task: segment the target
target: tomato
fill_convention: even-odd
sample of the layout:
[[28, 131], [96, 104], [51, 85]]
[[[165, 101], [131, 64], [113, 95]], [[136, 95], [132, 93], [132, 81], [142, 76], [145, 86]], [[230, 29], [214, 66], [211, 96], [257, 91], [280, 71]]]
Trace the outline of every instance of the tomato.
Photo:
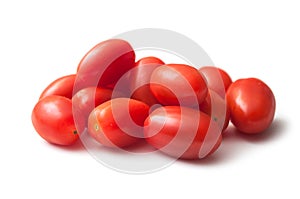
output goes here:
[[160, 103], [164, 105], [171, 105], [194, 106], [200, 104], [204, 100], [207, 95], [208, 90], [206, 84], [205, 80], [199, 72], [193, 67], [187, 65], [181, 64], [168, 64], [157, 67], [153, 72], [151, 76], [150, 84], [150, 88], [153, 94]]
[[262, 81], [256, 78], [247, 78], [245, 79], [240, 79], [232, 83], [227, 92], [227, 99], [230, 110], [231, 120], [234, 125], [239, 131], [250, 134], [260, 133], [267, 129], [271, 124], [273, 120], [275, 112], [275, 105], [276, 107], [275, 97], [271, 89]]
[[40, 96], [40, 99], [50, 95], [58, 95], [66, 97], [71, 99], [73, 94], [73, 88], [76, 77], [75, 73], [70, 75], [64, 76], [57, 79], [47, 86]]
[[108, 89], [96, 87], [89, 87], [83, 89], [79, 91], [74, 95], [72, 99], [73, 107], [73, 113], [76, 125], [77, 128], [79, 133], [82, 133], [83, 131], [87, 126], [87, 122], [90, 112], [97, 106], [111, 99], [113, 92], [113, 91]]
[[222, 137], [220, 129], [217, 123], [212, 120], [210, 116], [200, 111], [186, 107], [172, 106], [166, 106], [155, 109], [144, 122], [144, 135], [148, 143], [154, 147], [167, 154], [176, 158], [189, 159], [196, 159], [203, 158], [213, 153], [221, 144]]
[[217, 122], [219, 126], [222, 130], [223, 131], [226, 129], [229, 123], [230, 117], [230, 111], [227, 104], [226, 100], [219, 95], [219, 94], [214, 91], [210, 89], [209, 88], [209, 92], [207, 96], [204, 101], [200, 104], [200, 110], [207, 114], [211, 116], [213, 120]]
[[52, 96], [47, 96], [41, 99], [35, 106], [32, 112], [32, 122], [35, 129], [40, 136], [47, 141], [54, 144], [61, 145], [70, 145], [76, 142], [79, 137], [76, 130], [73, 117], [72, 110], [72, 103], [71, 99], [62, 96], [50, 95]]
[[159, 103], [150, 90], [150, 81], [151, 75], [154, 69], [161, 65], [164, 65], [164, 62], [158, 58], [154, 57], [143, 57], [145, 58], [141, 58], [137, 63], [136, 61], [136, 67], [130, 71], [130, 81], [129, 85], [130, 83], [131, 98], [136, 99], [144, 102], [150, 106], [154, 105]]
[[125, 73], [135, 66], [135, 55], [134, 51], [129, 43], [123, 40], [119, 39], [109, 39], [98, 44], [94, 47], [83, 57], [78, 66], [77, 78], [76, 79], [75, 91], [78, 91], [84, 88], [92, 86], [97, 86], [103, 87], [107, 85], [112, 85]]
[[97, 141], [105, 146], [112, 147], [125, 147], [136, 143], [139, 139], [143, 137], [143, 128], [144, 120], [147, 118], [149, 110], [149, 106], [142, 102], [133, 99], [125, 98], [116, 98], [103, 103], [96, 107], [91, 113], [88, 119], [88, 131], [92, 137], [94, 137]]
[[225, 98], [226, 92], [228, 88], [232, 82], [232, 80], [228, 73], [223, 70], [223, 69], [212, 66], [210, 66], [200, 67], [199, 71], [205, 78], [207, 82], [207, 87], [212, 90], [213, 90], [218, 93], [221, 97]]

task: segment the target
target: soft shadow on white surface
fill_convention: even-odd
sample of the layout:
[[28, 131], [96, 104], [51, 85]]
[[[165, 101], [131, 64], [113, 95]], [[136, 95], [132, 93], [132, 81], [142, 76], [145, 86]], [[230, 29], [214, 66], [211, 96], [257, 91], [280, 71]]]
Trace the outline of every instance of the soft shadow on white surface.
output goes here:
[[284, 119], [280, 118], [276, 118], [273, 122], [271, 126], [264, 132], [259, 134], [254, 135], [250, 135], [239, 132], [234, 126], [230, 125], [223, 135], [223, 140], [221, 145], [215, 153], [210, 156], [203, 159], [197, 160], [177, 160], [186, 164], [197, 165], [221, 165], [225, 163], [228, 163], [242, 156], [246, 156], [249, 149], [249, 145], [261, 145], [280, 139], [286, 132], [288, 124]]

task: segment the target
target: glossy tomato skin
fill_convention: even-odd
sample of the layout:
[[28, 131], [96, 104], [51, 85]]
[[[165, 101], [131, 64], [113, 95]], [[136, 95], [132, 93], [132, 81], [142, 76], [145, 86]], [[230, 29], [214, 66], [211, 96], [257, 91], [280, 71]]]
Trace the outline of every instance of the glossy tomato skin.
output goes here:
[[73, 112], [75, 122], [79, 133], [82, 133], [87, 126], [87, 123], [89, 115], [94, 108], [103, 103], [111, 99], [113, 94], [113, 90], [97, 87], [87, 87], [77, 92], [72, 98]]
[[226, 99], [222, 98], [218, 93], [210, 89], [209, 90], [208, 94], [204, 101], [200, 104], [200, 110], [207, 114], [211, 116], [213, 120], [217, 122], [219, 126], [222, 130], [223, 131], [228, 127], [230, 118], [230, 112]]
[[159, 103], [158, 101], [152, 93], [150, 89], [150, 79], [153, 71], [159, 66], [164, 65], [163, 61], [156, 57], [150, 56], [152, 57], [144, 57], [137, 61], [135, 65], [135, 67], [130, 73], [130, 80], [129, 80], [131, 96], [132, 98], [143, 102], [151, 106]]
[[193, 67], [187, 65], [181, 64], [167, 64], [157, 67], [153, 72], [151, 76], [150, 84], [150, 88], [153, 94], [160, 103], [164, 105], [176, 105], [187, 106], [191, 107], [200, 104], [204, 100], [206, 96], [208, 91], [204, 77]]
[[220, 68], [212, 66], [204, 66], [199, 69], [199, 71], [204, 77], [206, 79], [207, 85], [208, 88], [215, 91], [216, 92], [222, 97], [225, 98], [226, 92], [232, 82], [232, 80], [228, 73], [224, 70]]
[[260, 133], [267, 129], [271, 124], [274, 117], [276, 104], [274, 95], [271, 89], [262, 81], [256, 78], [248, 78], [244, 79], [240, 79], [232, 83], [227, 92], [227, 99], [230, 110], [231, 120], [235, 127], [240, 131], [245, 133], [252, 134]]
[[70, 75], [64, 76], [57, 79], [48, 85], [41, 94], [39, 99], [41, 99], [47, 96], [53, 95], [57, 95], [66, 97], [70, 99], [72, 98], [73, 94], [73, 89], [76, 77], [76, 74], [72, 74]]
[[135, 66], [135, 55], [134, 51], [131, 46], [127, 41], [119, 39], [109, 39], [98, 44], [94, 47], [83, 57], [78, 66], [77, 78], [76, 79], [75, 91], [78, 91], [84, 88], [92, 86], [97, 86], [104, 87], [108, 85], [114, 85], [121, 77], [125, 73]]
[[79, 138], [75, 127], [72, 111], [72, 104], [71, 99], [61, 96], [51, 95], [43, 98], [36, 104], [32, 112], [32, 122], [35, 129], [40, 136], [48, 142], [59, 145], [70, 145], [76, 142]]
[[140, 140], [143, 136], [143, 127], [144, 121], [147, 117], [149, 112], [149, 106], [142, 102], [133, 99], [125, 98], [116, 98], [103, 103], [96, 107], [91, 113], [88, 120], [88, 131], [92, 137], [100, 143], [105, 146], [112, 147], [124, 147], [129, 146], [135, 143]]
[[170, 156], [183, 159], [201, 159], [215, 152], [221, 143], [222, 137], [220, 129], [217, 123], [212, 120], [210, 116], [200, 111], [186, 107], [172, 106], [166, 106], [155, 109], [144, 122], [144, 132], [146, 140], [149, 144]]

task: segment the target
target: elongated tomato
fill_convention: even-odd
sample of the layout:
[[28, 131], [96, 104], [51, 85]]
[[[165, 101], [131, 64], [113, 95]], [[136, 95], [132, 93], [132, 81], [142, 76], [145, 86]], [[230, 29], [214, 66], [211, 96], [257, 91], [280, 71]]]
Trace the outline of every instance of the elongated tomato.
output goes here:
[[77, 78], [76, 80], [75, 91], [81, 90], [83, 88], [94, 86], [102, 86], [112, 85], [118, 81], [127, 71], [134, 67], [135, 63], [135, 54], [130, 44], [124, 40], [118, 39], [109, 39], [98, 44], [94, 47], [83, 57], [78, 66]]
[[200, 104], [205, 98], [208, 92], [205, 80], [199, 72], [193, 67], [187, 65], [181, 64], [167, 64], [157, 67], [153, 72], [151, 76], [150, 87], [153, 94], [160, 103], [164, 105], [169, 105], [194, 106]]
[[150, 89], [150, 80], [152, 73], [158, 66], [163, 65], [164, 65], [164, 62], [158, 58], [154, 57], [144, 57], [140, 59], [140, 60], [136, 62], [136, 66], [135, 68], [131, 70], [129, 79], [130, 85], [130, 89], [132, 94], [132, 98], [135, 99], [142, 101], [151, 106], [159, 103], [157, 99], [155, 98]]
[[57, 79], [48, 85], [44, 90], [40, 96], [40, 99], [50, 95], [57, 95], [66, 97], [70, 99], [72, 98], [73, 92], [74, 83], [76, 78], [76, 76], [75, 74], [71, 74], [71, 75], [64, 76]]
[[164, 107], [160, 107], [153, 111], [145, 121], [144, 126], [145, 126], [144, 131], [145, 137], [148, 143], [154, 147], [167, 154], [176, 158], [189, 159], [196, 159], [203, 158], [213, 153], [219, 147], [222, 138], [220, 129], [217, 123], [212, 120], [210, 116], [200, 111], [185, 107], [173, 106], [166, 106]]
[[149, 106], [142, 102], [133, 99], [125, 98], [116, 98], [103, 103], [96, 107], [91, 113], [88, 120], [88, 131], [92, 137], [105, 146], [112, 147], [125, 147], [133, 144], [143, 137], [143, 128], [144, 120], [147, 118], [149, 110]]

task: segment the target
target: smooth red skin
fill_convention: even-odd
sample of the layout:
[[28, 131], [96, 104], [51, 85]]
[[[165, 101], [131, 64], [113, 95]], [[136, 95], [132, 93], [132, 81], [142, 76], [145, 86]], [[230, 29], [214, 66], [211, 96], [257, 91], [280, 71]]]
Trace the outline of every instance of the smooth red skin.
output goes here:
[[[147, 117], [149, 112], [149, 106], [142, 102], [135, 100], [127, 98], [116, 98], [103, 103], [96, 107], [91, 113], [88, 120], [88, 131], [93, 138], [103, 145], [109, 147], [124, 147], [129, 146], [135, 143], [140, 140], [143, 135], [142, 126], [143, 128], [144, 121]], [[133, 122], [129, 121], [132, 120]]]
[[155, 97], [161, 104], [166, 105], [178, 105], [187, 106], [191, 107], [200, 104], [204, 100], [206, 96], [208, 91], [204, 77], [193, 67], [187, 65], [181, 64], [168, 64], [157, 67], [153, 72], [151, 76], [150, 84], [150, 88], [152, 92]]
[[231, 121], [236, 128], [241, 132], [251, 134], [255, 134], [260, 133], [266, 130], [271, 124], [274, 118], [276, 104], [274, 95], [271, 89], [262, 81], [256, 78], [249, 78], [245, 79], [240, 79], [232, 83], [228, 90], [226, 95], [230, 111]]
[[199, 71], [205, 78], [207, 83], [207, 87], [212, 90], [213, 90], [218, 93], [221, 97], [225, 98], [226, 92], [232, 82], [232, 80], [228, 73], [225, 71], [223, 69], [212, 66], [204, 66], [199, 69]]
[[73, 109], [74, 119], [79, 133], [82, 133], [87, 126], [87, 123], [89, 115], [94, 108], [103, 103], [111, 99], [113, 94], [113, 91], [109, 89], [102, 88], [96, 87], [89, 87], [83, 89], [79, 91], [74, 95], [72, 99]]
[[40, 100], [35, 106], [32, 112], [32, 122], [35, 129], [40, 136], [48, 142], [59, 145], [70, 145], [76, 142], [79, 137], [76, 130], [72, 112], [72, 104], [71, 99], [62, 96], [50, 95], [52, 96], [47, 96]]
[[70, 99], [72, 98], [73, 94], [73, 89], [76, 77], [76, 74], [72, 74], [70, 75], [64, 76], [57, 79], [47, 86], [42, 93], [39, 99], [41, 99], [47, 96], [53, 95], [57, 95], [66, 97]]
[[200, 104], [200, 110], [207, 114], [211, 116], [213, 120], [217, 122], [219, 126], [222, 130], [223, 131], [228, 127], [230, 118], [230, 111], [228, 106], [226, 100], [219, 95], [219, 94], [214, 91], [209, 89], [208, 95], [207, 96], [204, 101]]
[[108, 85], [112, 85], [118, 81], [125, 73], [135, 66], [135, 55], [134, 51], [131, 46], [127, 41], [119, 39], [109, 39], [98, 44], [94, 47], [83, 57], [78, 66], [77, 78], [76, 79], [75, 92], [87, 87], [95, 86], [104, 87]]
[[212, 120], [207, 114], [187, 107], [171, 106], [159, 107], [151, 113], [144, 123], [144, 136], [149, 144], [170, 156], [183, 159], [200, 159], [208, 156], [215, 152], [220, 145], [222, 140], [222, 137], [220, 129], [217, 123]]
[[135, 67], [132, 71], [130, 75], [130, 92], [132, 93], [131, 97], [134, 99], [141, 101], [151, 106], [159, 103], [158, 101], [152, 93], [150, 89], [150, 80], [152, 72], [159, 66], [166, 64], [161, 60], [158, 58], [152, 56], [150, 57], [144, 57], [139, 60], [136, 62]]

